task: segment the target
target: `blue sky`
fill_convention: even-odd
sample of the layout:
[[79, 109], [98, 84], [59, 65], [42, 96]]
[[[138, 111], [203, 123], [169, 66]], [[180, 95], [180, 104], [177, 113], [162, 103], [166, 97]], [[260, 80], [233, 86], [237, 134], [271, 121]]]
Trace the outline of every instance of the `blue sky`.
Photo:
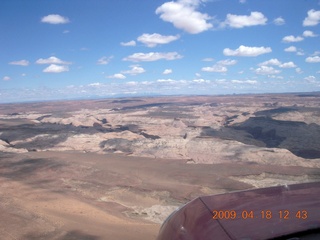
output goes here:
[[0, 102], [6, 102], [114, 96], [125, 95], [176, 94], [216, 94], [320, 91], [320, 2], [316, 0], [179, 0], [172, 1], [160, 0], [42, 0], [2, 0], [0, 4], [0, 96]]

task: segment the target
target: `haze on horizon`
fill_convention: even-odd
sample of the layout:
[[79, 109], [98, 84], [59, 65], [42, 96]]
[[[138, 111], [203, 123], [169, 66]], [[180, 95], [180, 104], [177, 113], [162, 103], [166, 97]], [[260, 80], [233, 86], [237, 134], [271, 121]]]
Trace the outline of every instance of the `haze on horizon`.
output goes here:
[[163, 0], [157, 1], [139, 0], [139, 4], [132, 0], [53, 1], [45, 0], [26, 1], [22, 0], [0, 1], [0, 27], [2, 31], [0, 49], [0, 103], [11, 102], [121, 96], [143, 96], [148, 95], [209, 94], [307, 92], [320, 90], [319, 66], [320, 62], [319, 26], [320, 20], [320, 1], [265, 0], [261, 1], [243, 0]]

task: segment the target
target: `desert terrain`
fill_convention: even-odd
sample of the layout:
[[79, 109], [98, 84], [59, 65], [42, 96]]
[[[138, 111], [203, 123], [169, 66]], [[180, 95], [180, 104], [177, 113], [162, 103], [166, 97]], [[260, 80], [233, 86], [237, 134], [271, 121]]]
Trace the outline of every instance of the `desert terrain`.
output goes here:
[[96, 240], [105, 239], [155, 239], [163, 220], [178, 207], [199, 196], [271, 186], [307, 182], [320, 182], [320, 93], [303, 94], [286, 94], [210, 96], [181, 96], [145, 97], [4, 104], [0, 104], [0, 239], [53, 239], [57, 240], [78, 239]]

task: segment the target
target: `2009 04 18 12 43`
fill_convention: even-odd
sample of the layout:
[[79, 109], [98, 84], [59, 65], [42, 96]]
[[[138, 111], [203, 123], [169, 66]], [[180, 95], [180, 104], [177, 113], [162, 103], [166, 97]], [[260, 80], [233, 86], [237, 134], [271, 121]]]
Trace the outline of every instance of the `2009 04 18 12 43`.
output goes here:
[[212, 213], [212, 218], [216, 220], [224, 220], [245, 219], [243, 220], [250, 219], [258, 219], [256, 218], [270, 220], [276, 218], [280, 219], [287, 220], [294, 218], [297, 219], [306, 220], [308, 217], [308, 211], [306, 210], [299, 210], [295, 211], [285, 210], [274, 211], [268, 210], [255, 211], [251, 210], [244, 210], [240, 211], [232, 210], [213, 210]]

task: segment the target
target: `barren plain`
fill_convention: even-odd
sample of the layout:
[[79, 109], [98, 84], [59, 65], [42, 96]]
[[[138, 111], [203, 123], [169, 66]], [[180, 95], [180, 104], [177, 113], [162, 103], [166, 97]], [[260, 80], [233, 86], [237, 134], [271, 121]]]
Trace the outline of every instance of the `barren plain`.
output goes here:
[[199, 196], [254, 188], [313, 181], [320, 182], [320, 93], [300, 94], [241, 95], [223, 96], [189, 96], [143, 97], [111, 99], [5, 104], [0, 104], [0, 239], [53, 239], [57, 240], [78, 239], [96, 240], [101, 239], [155, 239], [163, 220], [178, 207]]

